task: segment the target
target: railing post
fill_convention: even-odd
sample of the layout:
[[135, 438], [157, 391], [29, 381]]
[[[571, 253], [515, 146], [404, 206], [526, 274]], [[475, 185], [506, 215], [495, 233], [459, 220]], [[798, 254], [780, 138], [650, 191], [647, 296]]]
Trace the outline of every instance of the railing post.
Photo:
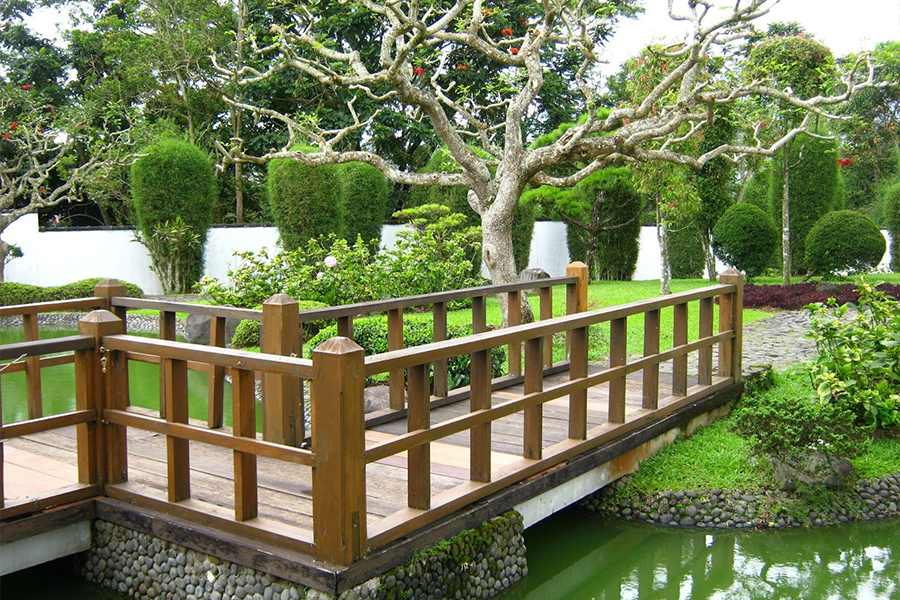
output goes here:
[[728, 269], [721, 274], [719, 280], [720, 284], [735, 285], [735, 293], [720, 295], [720, 333], [734, 329], [734, 338], [720, 344], [719, 361], [719, 377], [733, 377], [736, 383], [741, 381], [742, 375], [742, 319], [743, 297], [743, 274], [735, 269]]
[[[221, 366], [210, 366], [208, 377], [208, 427], [212, 429], [221, 428], [224, 423], [224, 399], [225, 369]], [[210, 346], [224, 348], [226, 344], [226, 317], [210, 317]], [[298, 337], [298, 344], [301, 342]]]
[[318, 559], [346, 566], [367, 553], [365, 457], [364, 388], [364, 350], [350, 338], [336, 337], [327, 340], [312, 352], [313, 374], [311, 394], [313, 423], [312, 428], [312, 443], [315, 459], [312, 476], [313, 482], [313, 510], [314, 539]]
[[[298, 378], [281, 375], [265, 373], [263, 377], [263, 434], [266, 441], [297, 447], [305, 437], [304, 419], [300, 393], [302, 382]], [[275, 294], [263, 304], [261, 351], [265, 353], [286, 356], [299, 356], [301, 352], [300, 341], [299, 308], [298, 302], [286, 294]]]
[[[566, 314], [572, 314], [587, 311], [588, 267], [582, 262], [576, 261], [569, 264], [566, 268], [566, 275], [570, 277], [577, 277], [578, 281], [572, 284], [567, 284], [566, 297]], [[567, 353], [571, 346], [571, 332], [567, 332], [566, 337]]]
[[[403, 308], [387, 310], [388, 336], [388, 351], [401, 350], [404, 346], [404, 337]], [[402, 410], [405, 404], [404, 385], [404, 369], [396, 369], [389, 372], [389, 405], [392, 410]], [[347, 335], [342, 335], [339, 331], [339, 336], [344, 337], [351, 337]]]
[[[42, 390], [40, 356], [32, 356], [25, 358], [26, 398], [28, 419], [34, 419], [43, 418]], [[23, 314], [24, 341], [35, 341], [39, 340], [38, 314]]]
[[127, 330], [127, 325], [126, 321], [127, 311], [127, 307], [114, 307], [111, 302], [113, 297], [122, 297], [127, 296], [127, 288], [123, 283], [116, 279], [107, 278], [100, 281], [94, 286], [94, 296], [106, 299], [106, 304], [105, 309], [110, 311], [117, 317], [123, 321]]
[[102, 426], [104, 408], [123, 410], [127, 407], [127, 383], [126, 356], [121, 352], [106, 353], [102, 347], [103, 336], [125, 334], [124, 322], [109, 311], [98, 310], [90, 313], [79, 321], [79, 331], [81, 335], [94, 338], [95, 344], [92, 349], [75, 352], [76, 409], [81, 410], [97, 409], [97, 422], [80, 424], [76, 428], [77, 440], [79, 481], [83, 483], [121, 483], [127, 479], [127, 452], [126, 431], [124, 426], [109, 424]]

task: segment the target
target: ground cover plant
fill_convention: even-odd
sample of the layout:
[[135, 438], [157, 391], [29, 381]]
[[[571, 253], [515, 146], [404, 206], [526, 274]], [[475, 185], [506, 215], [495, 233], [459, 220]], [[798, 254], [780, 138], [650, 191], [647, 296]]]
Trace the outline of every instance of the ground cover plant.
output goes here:
[[[814, 303], [825, 303], [832, 299], [839, 305], [859, 301], [860, 294], [855, 284], [831, 284], [823, 286], [815, 281], [805, 283], [793, 283], [789, 286], [754, 284], [747, 284], [744, 289], [744, 308], [766, 308], [784, 310], [802, 310], [808, 305]], [[878, 290], [894, 298], [900, 298], [900, 285], [889, 283], [877, 284]], [[880, 273], [878, 278], [884, 278]]]

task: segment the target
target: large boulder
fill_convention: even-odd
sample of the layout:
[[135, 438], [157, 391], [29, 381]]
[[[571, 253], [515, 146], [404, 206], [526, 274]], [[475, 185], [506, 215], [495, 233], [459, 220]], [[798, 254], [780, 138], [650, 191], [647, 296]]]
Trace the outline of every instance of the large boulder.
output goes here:
[[[189, 313], [185, 323], [184, 337], [188, 343], [209, 345], [210, 341], [210, 325], [212, 317], [204, 315]], [[230, 342], [241, 319], [231, 318], [227, 318], [225, 337], [226, 344]]]

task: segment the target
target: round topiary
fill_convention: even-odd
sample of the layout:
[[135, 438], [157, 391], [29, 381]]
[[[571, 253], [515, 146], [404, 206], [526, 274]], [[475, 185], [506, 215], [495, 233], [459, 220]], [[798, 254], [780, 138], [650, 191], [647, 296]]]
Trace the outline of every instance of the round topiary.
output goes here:
[[[269, 162], [267, 173], [267, 189], [273, 217], [284, 249], [290, 251], [306, 246], [308, 241], [330, 233], [342, 234], [342, 204], [337, 165], [325, 165], [310, 167], [296, 160], [288, 159], [276, 159]], [[294, 148], [309, 153], [318, 152], [315, 148]]]
[[857, 273], [868, 271], [878, 265], [886, 251], [886, 241], [880, 230], [873, 220], [863, 214], [849, 210], [829, 212], [816, 222], [806, 240], [806, 264], [811, 274], [820, 275], [832, 275], [843, 272]]
[[725, 263], [746, 273], [747, 277], [756, 277], [769, 267], [777, 244], [778, 231], [770, 216], [758, 207], [747, 203], [742, 203], [729, 208], [718, 221], [713, 230], [713, 250], [717, 257]]
[[891, 238], [891, 269], [896, 272], [900, 271], [900, 183], [896, 183], [887, 190], [883, 197], [884, 207], [885, 219]]

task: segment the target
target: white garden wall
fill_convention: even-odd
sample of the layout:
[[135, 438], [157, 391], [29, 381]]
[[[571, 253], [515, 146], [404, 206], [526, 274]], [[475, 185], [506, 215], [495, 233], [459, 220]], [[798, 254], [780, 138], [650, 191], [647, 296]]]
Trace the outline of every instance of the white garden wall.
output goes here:
[[[37, 215], [31, 214], [20, 218], [3, 232], [3, 241], [21, 246], [24, 256], [8, 263], [5, 273], [7, 280], [45, 286], [62, 284], [90, 277], [114, 277], [138, 284], [149, 294], [162, 293], [159, 284], [149, 267], [149, 255], [143, 246], [133, 240], [133, 233], [127, 229], [47, 230], [39, 231]], [[273, 227], [228, 227], [212, 227], [209, 233], [205, 253], [205, 274], [224, 280], [235, 263], [234, 252], [258, 251], [264, 247], [273, 249], [277, 241], [277, 230]], [[540, 267], [553, 276], [563, 276], [569, 259], [566, 243], [566, 225], [560, 222], [536, 222], [528, 267]], [[658, 280], [660, 273], [659, 250], [655, 227], [642, 227], [639, 258], [634, 280]], [[388, 248], [394, 247], [400, 225], [384, 225], [382, 233], [382, 245]], [[888, 269], [890, 258], [890, 235], [883, 230], [889, 248], [879, 268]], [[718, 262], [719, 272], [726, 267]]]

